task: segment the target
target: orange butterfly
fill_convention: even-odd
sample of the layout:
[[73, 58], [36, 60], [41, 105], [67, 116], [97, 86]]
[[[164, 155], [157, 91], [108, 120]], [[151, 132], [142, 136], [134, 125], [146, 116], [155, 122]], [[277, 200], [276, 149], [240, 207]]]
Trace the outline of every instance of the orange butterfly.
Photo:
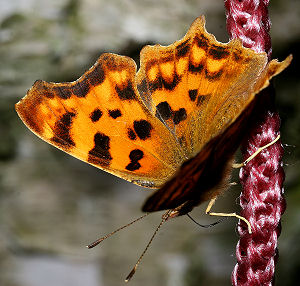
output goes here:
[[137, 73], [135, 61], [130, 58], [113, 54], [103, 54], [91, 69], [76, 81], [68, 83], [50, 83], [40, 80], [35, 83], [24, 98], [15, 106], [20, 117], [30, 130], [47, 142], [77, 158], [101, 169], [143, 187], [158, 189], [144, 204], [143, 211], [150, 212], [167, 209], [172, 210], [170, 217], [186, 214], [202, 202], [214, 198], [227, 187], [230, 174], [232, 158], [241, 141], [246, 130], [245, 126], [254, 107], [255, 95], [268, 86], [271, 78], [279, 73], [289, 65], [291, 57], [282, 62], [275, 60], [269, 62], [265, 53], [256, 53], [250, 49], [244, 48], [239, 40], [232, 40], [227, 45], [219, 42], [205, 30], [205, 20], [203, 16], [196, 19], [183, 39], [165, 47], [158, 45], [144, 47], [141, 52], [141, 67]]

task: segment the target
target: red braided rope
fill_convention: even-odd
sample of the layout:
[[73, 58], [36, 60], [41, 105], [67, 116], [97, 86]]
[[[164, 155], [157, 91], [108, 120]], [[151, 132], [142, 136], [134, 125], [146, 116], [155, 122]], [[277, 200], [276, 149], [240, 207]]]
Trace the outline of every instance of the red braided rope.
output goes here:
[[[277, 142], [261, 152], [240, 171], [240, 178], [243, 189], [240, 196], [241, 214], [250, 222], [253, 234], [249, 235], [245, 224], [241, 221], [238, 226], [238, 231], [240, 238], [236, 248], [237, 263], [234, 268], [232, 275], [232, 282], [234, 286], [274, 285], [275, 266], [278, 256], [277, 239], [281, 231], [280, 219], [285, 209], [285, 200], [283, 196], [283, 190], [284, 172], [282, 166], [283, 147], [279, 139]], [[270, 20], [268, 14], [268, 8], [269, 0], [225, 0], [227, 23], [227, 29], [231, 38], [240, 38], [245, 46], [259, 52], [265, 51], [270, 59], [272, 51], [269, 32], [270, 28]], [[279, 135], [280, 119], [277, 112], [269, 110], [262, 115], [257, 125], [251, 131], [247, 139], [241, 147], [244, 160], [252, 154], [259, 148], [274, 140]]]

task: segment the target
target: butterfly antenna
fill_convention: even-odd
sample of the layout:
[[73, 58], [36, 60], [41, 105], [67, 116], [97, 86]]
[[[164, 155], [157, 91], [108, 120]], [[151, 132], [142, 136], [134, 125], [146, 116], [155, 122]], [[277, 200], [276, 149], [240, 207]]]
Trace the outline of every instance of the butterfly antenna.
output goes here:
[[148, 213], [145, 214], [131, 222], [106, 235], [100, 238], [88, 245], [87, 246], [88, 249], [94, 248], [96, 246], [106, 239], [113, 235], [119, 231], [129, 226], [142, 219], [148, 215], [150, 214]]
[[203, 225], [199, 223], [188, 214], [186, 215], [196, 224], [201, 227], [206, 228], [212, 227], [218, 224], [226, 219], [228, 218], [226, 217], [225, 217], [213, 223], [205, 225]]
[[164, 223], [165, 222], [168, 220], [171, 211], [169, 210], [164, 214], [160, 223], [153, 234], [148, 243], [142, 254], [140, 256], [135, 265], [127, 277], [126, 276], [125, 282], [129, 282], [130, 280], [134, 275], [138, 266], [153, 240], [159, 230]]

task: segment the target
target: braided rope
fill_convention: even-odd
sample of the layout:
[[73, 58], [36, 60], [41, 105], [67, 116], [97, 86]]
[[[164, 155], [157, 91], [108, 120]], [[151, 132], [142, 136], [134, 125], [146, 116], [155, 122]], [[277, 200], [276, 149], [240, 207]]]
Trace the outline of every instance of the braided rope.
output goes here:
[[[232, 285], [239, 286], [274, 285], [275, 264], [278, 258], [277, 241], [281, 231], [280, 219], [285, 209], [286, 204], [283, 195], [284, 172], [282, 166], [283, 147], [279, 139], [278, 141], [260, 153], [244, 167], [240, 170], [240, 178], [243, 189], [240, 196], [241, 214], [250, 222], [253, 234], [249, 235], [246, 225], [239, 221], [238, 230], [240, 237], [236, 249], [237, 263], [234, 268], [232, 275]], [[251, 48], [257, 52], [265, 51], [270, 59], [272, 51], [269, 32], [270, 28], [270, 20], [268, 14], [268, 8], [269, 0], [225, 0], [228, 33], [231, 38], [240, 38], [244, 46]], [[252, 154], [259, 148], [274, 140], [279, 135], [280, 121], [278, 113], [270, 109], [261, 115], [260, 120], [252, 130], [241, 148], [244, 160]]]
[[266, 52], [270, 60], [272, 51], [271, 44], [271, 39], [269, 34], [271, 23], [268, 14], [268, 8], [269, 0], [225, 0], [226, 15], [227, 21], [227, 28], [230, 38], [240, 38], [242, 41], [244, 46], [252, 49], [258, 52]]

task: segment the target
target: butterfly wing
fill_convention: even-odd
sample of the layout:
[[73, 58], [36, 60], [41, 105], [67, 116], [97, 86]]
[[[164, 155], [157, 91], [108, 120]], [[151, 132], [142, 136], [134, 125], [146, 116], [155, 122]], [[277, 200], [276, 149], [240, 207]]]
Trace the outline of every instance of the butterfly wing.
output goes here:
[[[150, 212], [168, 209], [173, 209], [182, 206], [178, 211], [177, 215], [181, 215], [191, 211], [193, 207], [198, 205], [202, 202], [210, 199], [223, 192], [228, 186], [231, 170], [231, 166], [232, 158], [248, 130], [252, 120], [255, 120], [256, 115], [253, 111], [258, 112], [263, 110], [265, 101], [264, 95], [260, 94], [260, 98], [255, 98], [248, 104], [243, 106], [243, 112], [233, 119], [229, 126], [220, 131], [218, 126], [212, 126], [211, 134], [216, 131], [217, 135], [213, 137], [207, 142], [206, 142], [197, 155], [191, 158], [182, 165], [175, 175], [169, 180], [163, 186], [147, 199], [142, 209], [146, 212]], [[274, 60], [269, 63], [255, 84], [256, 88], [253, 97], [258, 92], [269, 85], [269, 80], [284, 69], [290, 64], [292, 58], [290, 55], [287, 59], [280, 63]], [[223, 114], [226, 117], [226, 108]]]
[[[267, 86], [271, 77], [286, 67], [289, 60], [283, 63], [272, 61], [268, 66], [266, 54], [257, 54], [250, 50], [243, 48], [240, 42], [236, 40], [226, 44], [218, 43], [214, 37], [206, 32], [204, 25], [204, 17], [200, 17], [193, 24], [184, 38], [167, 47], [157, 45], [153, 47], [147, 46], [141, 51], [141, 68], [136, 75], [136, 65], [132, 59], [112, 54], [103, 54], [94, 66], [75, 82], [67, 83], [50, 83], [43, 81], [37, 81], [22, 100], [16, 106], [17, 112], [26, 125], [37, 135], [49, 143], [77, 158], [124, 179], [145, 187], [156, 188], [173, 184], [171, 189], [164, 187], [154, 195], [156, 204], [146, 204], [144, 209], [151, 211], [172, 207], [190, 197], [191, 191], [182, 191], [176, 187], [178, 181], [174, 179], [182, 164], [199, 154], [203, 154], [200, 161], [206, 162], [205, 146], [213, 146], [208, 150], [213, 150], [217, 136], [222, 136], [226, 130], [248, 106], [258, 91]], [[198, 174], [203, 174], [200, 167]]]
[[104, 54], [99, 59], [96, 64], [77, 81], [70, 83], [50, 83], [43, 81], [36, 81], [25, 97], [16, 105], [16, 109], [23, 122], [37, 135], [47, 142], [77, 158], [115, 175], [139, 185], [155, 188], [159, 187], [174, 174], [175, 170], [181, 165], [183, 158], [182, 151], [174, 137], [160, 121], [150, 113], [141, 100], [135, 84], [136, 67], [134, 61], [130, 58], [112, 54]]
[[141, 52], [141, 67], [137, 75], [138, 87], [140, 94], [149, 110], [167, 126], [171, 133], [173, 133], [184, 150], [188, 158], [195, 156], [208, 141], [229, 126], [253, 99], [255, 94], [261, 87], [256, 84], [265, 82], [264, 73], [267, 63], [267, 57], [265, 53], [258, 54], [250, 49], [244, 48], [239, 40], [234, 40], [226, 44], [218, 42], [213, 35], [209, 34], [205, 29], [205, 22], [204, 17], [199, 17], [194, 22], [183, 39], [165, 47], [158, 45], [144, 47]]
[[[207, 192], [220, 183], [222, 178], [214, 180], [213, 173], [222, 173], [226, 168], [226, 162], [230, 159], [240, 143], [242, 130], [243, 124], [235, 124], [239, 116], [244, 113], [259, 91], [267, 86], [271, 77], [277, 74], [289, 65], [291, 58], [287, 58], [284, 62], [280, 63], [274, 60], [267, 64], [267, 57], [265, 53], [258, 54], [250, 49], [244, 48], [239, 40], [232, 40], [227, 44], [219, 43], [215, 38], [205, 30], [205, 22], [204, 17], [199, 17], [193, 24], [183, 39], [167, 47], [158, 46], [146, 46], [141, 53], [141, 68], [137, 74], [138, 88], [142, 97], [152, 114], [159, 118], [176, 137], [190, 163], [190, 169], [186, 164], [170, 181], [146, 201], [143, 210], [152, 211], [177, 207], [189, 199], [204, 197], [203, 193]], [[231, 148], [216, 148], [221, 141], [225, 144], [229, 144]], [[202, 195], [193, 193], [196, 187]], [[193, 158], [197, 158], [198, 163], [191, 163]], [[211, 165], [205, 163], [206, 159], [212, 161]], [[219, 161], [220, 171], [217, 166], [216, 157]], [[218, 157], [213, 152], [218, 152], [222, 156]], [[236, 136], [228, 137], [234, 131]], [[202, 187], [197, 185], [198, 181], [202, 182]], [[211, 183], [207, 182], [207, 178], [212, 179]], [[228, 142], [222, 141], [223, 138], [227, 138]], [[222, 158], [226, 158], [225, 162]]]

